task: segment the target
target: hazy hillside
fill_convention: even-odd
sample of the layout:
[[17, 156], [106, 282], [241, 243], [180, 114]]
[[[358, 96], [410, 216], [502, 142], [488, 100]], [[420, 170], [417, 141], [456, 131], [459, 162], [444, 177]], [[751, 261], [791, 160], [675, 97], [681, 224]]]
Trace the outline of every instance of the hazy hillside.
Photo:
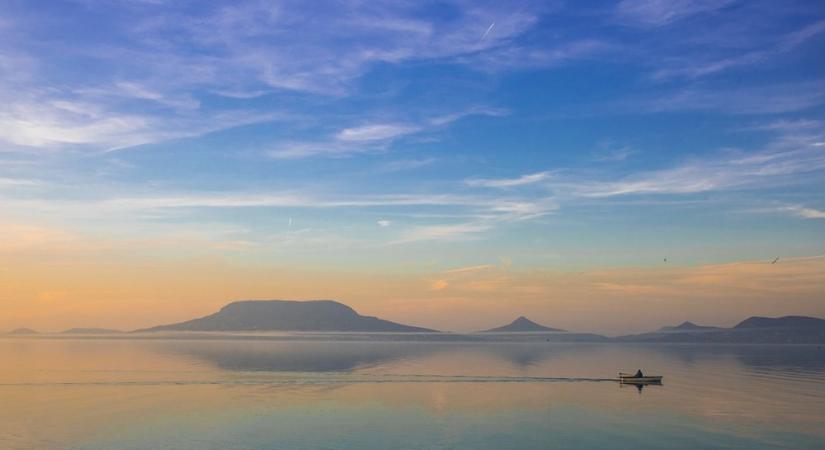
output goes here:
[[371, 332], [431, 332], [435, 330], [400, 324], [370, 316], [363, 316], [344, 304], [330, 300], [299, 301], [271, 300], [231, 302], [215, 314], [179, 323], [154, 327], [137, 331], [348, 331]]

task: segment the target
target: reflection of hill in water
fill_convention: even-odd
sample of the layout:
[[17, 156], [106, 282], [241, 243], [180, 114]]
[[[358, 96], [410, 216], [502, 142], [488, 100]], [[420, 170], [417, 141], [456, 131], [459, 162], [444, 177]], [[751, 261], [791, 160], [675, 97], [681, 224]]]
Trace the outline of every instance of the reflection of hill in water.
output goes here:
[[812, 371], [825, 371], [825, 346], [806, 345], [802, 346], [749, 346], [737, 349], [735, 355], [742, 364], [751, 368], [768, 369], [778, 369]]
[[327, 372], [338, 371], [346, 371], [361, 367], [369, 366], [388, 361], [419, 356], [433, 351], [429, 346], [417, 344], [401, 345], [392, 343], [352, 342], [285, 342], [215, 341], [173, 341], [163, 343], [161, 351], [192, 356], [209, 362], [224, 370], [243, 371]]
[[680, 344], [646, 344], [644, 348], [664, 353], [683, 362], [688, 365], [700, 365], [705, 363], [709, 360], [723, 358], [733, 358], [744, 366], [751, 369], [776, 370], [825, 371], [825, 346], [807, 345], [753, 344], [754, 345], [740, 344], [723, 345], [701, 344], [686, 345]]
[[527, 368], [533, 366], [537, 366], [544, 362], [563, 357], [571, 353], [580, 354], [587, 352], [599, 347], [598, 345], [554, 344], [530, 343], [489, 343], [475, 346], [485, 353], [507, 362], [515, 367], [522, 368]]
[[393, 341], [375, 342], [298, 341], [202, 340], [170, 340], [156, 343], [159, 352], [198, 358], [225, 370], [238, 371], [332, 372], [352, 370], [405, 359], [419, 359], [443, 353], [454, 353], [473, 352], [523, 369], [572, 352], [581, 353], [590, 346], [541, 344], [534, 343], [404, 342]]

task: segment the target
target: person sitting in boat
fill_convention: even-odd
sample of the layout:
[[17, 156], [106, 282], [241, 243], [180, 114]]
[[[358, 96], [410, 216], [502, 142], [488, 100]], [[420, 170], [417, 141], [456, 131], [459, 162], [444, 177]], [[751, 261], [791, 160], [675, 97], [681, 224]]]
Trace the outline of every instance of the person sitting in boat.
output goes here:
[[636, 378], [640, 378], [644, 377], [643, 373], [642, 373], [641, 369], [638, 369], [636, 373], [635, 373], [633, 377]]

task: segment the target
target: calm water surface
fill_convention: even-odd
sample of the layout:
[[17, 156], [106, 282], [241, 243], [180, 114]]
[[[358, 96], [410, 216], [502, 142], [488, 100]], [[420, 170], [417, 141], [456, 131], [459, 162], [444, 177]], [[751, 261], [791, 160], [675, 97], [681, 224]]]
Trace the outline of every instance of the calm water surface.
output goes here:
[[[214, 449], [219, 450], [286, 449], [530, 449], [561, 448], [694, 449], [698, 448], [787, 449], [825, 448], [825, 349], [814, 346], [717, 346], [398, 341], [372, 337], [294, 336], [289, 338], [239, 339], [110, 339], [0, 338], [0, 449]], [[665, 376], [664, 385], [646, 387], [642, 391], [610, 381], [617, 371], [640, 368]]]

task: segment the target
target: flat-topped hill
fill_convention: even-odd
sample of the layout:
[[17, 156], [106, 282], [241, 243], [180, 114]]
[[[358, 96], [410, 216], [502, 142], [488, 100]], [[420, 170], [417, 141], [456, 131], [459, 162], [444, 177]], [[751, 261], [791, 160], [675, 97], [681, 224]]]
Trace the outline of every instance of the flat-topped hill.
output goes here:
[[369, 316], [362, 316], [350, 307], [336, 301], [328, 300], [295, 301], [285, 300], [248, 300], [230, 303], [214, 314], [184, 322], [154, 327], [137, 331], [320, 331], [387, 332], [431, 332], [435, 330], [401, 324]]

